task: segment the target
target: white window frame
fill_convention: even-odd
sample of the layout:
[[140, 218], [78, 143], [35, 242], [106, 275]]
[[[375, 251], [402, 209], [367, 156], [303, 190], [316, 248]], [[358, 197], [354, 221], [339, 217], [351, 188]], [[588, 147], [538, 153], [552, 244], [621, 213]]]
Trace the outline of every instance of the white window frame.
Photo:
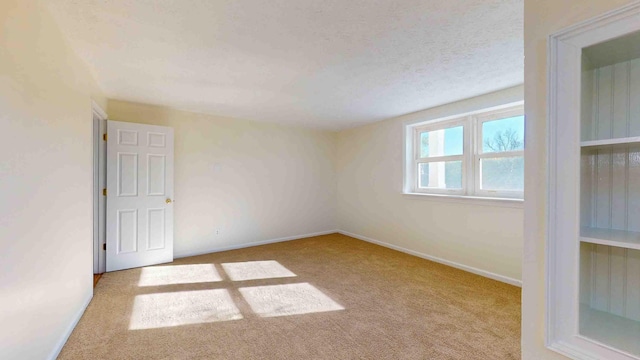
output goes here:
[[[413, 187], [416, 192], [462, 195], [465, 191], [465, 186], [467, 179], [467, 171], [466, 166], [467, 160], [465, 154], [468, 144], [467, 138], [469, 135], [467, 119], [461, 119], [455, 119], [444, 122], [431, 123], [414, 128], [413, 140], [414, 146], [413, 150], [414, 156], [414, 169], [415, 175], [413, 181]], [[442, 162], [445, 161], [462, 161], [462, 189], [419, 188], [419, 168], [420, 164], [436, 162]], [[463, 126], [463, 153], [459, 155], [438, 156], [422, 158], [420, 156], [421, 150], [420, 133], [457, 127]]]
[[483, 135], [482, 131], [483, 123], [507, 118], [524, 115], [524, 109], [521, 107], [512, 107], [510, 108], [480, 113], [472, 116], [476, 134], [475, 138], [474, 161], [474, 166], [478, 170], [474, 171], [475, 177], [475, 181], [474, 192], [476, 196], [514, 198], [523, 198], [523, 191], [503, 190], [486, 190], [481, 188], [481, 179], [482, 171], [480, 163], [482, 159], [493, 159], [520, 156], [524, 158], [524, 148], [520, 150], [500, 152], [483, 152]]
[[[506, 157], [524, 156], [524, 150], [500, 152], [483, 152], [483, 141], [482, 126], [485, 122], [524, 115], [524, 107], [522, 103], [518, 103], [497, 108], [484, 110], [446, 118], [406, 125], [407, 155], [408, 159], [405, 168], [405, 194], [419, 194], [460, 197], [522, 200], [524, 191], [494, 190], [482, 190], [481, 185], [481, 160], [488, 158], [492, 159]], [[463, 154], [423, 158], [420, 157], [420, 134], [427, 131], [440, 130], [459, 126], [463, 126]], [[419, 164], [439, 161], [462, 161], [462, 189], [419, 188]]]

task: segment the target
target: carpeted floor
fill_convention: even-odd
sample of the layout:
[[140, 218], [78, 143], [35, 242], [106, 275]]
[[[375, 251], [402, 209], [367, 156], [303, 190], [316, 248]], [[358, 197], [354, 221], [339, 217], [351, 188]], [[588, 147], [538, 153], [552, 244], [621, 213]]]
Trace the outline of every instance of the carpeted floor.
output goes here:
[[104, 274], [97, 285], [93, 299], [58, 359], [493, 359], [520, 359], [520, 289], [515, 287], [338, 234], [180, 259], [170, 264]]

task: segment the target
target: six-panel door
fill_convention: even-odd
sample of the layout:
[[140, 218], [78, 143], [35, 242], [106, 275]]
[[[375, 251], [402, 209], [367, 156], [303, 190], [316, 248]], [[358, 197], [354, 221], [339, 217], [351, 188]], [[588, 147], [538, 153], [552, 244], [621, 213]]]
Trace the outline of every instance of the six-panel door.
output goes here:
[[108, 121], [107, 162], [107, 228], [106, 271], [112, 271], [173, 261], [173, 129], [166, 127], [112, 121]]

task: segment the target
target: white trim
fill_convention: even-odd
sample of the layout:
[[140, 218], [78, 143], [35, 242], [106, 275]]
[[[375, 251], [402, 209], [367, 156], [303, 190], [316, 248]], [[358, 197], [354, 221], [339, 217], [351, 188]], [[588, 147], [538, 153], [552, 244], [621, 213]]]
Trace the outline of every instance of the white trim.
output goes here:
[[55, 347], [48, 358], [48, 359], [53, 360], [57, 359], [61, 351], [75, 328], [86, 310], [91, 301], [93, 297], [93, 290], [84, 302], [78, 313], [75, 315]]
[[101, 249], [101, 237], [104, 241], [104, 234], [100, 234], [101, 222], [104, 227], [104, 221], [100, 221], [102, 215], [104, 215], [104, 209], [100, 207], [101, 191], [100, 175], [103, 175], [100, 166], [100, 159], [106, 154], [102, 142], [102, 127], [106, 122], [108, 115], [94, 99], [91, 100], [92, 114], [92, 171], [93, 175], [92, 198], [92, 226], [93, 262], [93, 273], [105, 273], [104, 258], [104, 254]]
[[96, 101], [92, 99], [91, 101], [92, 105], [92, 111], [99, 117], [104, 120], [106, 120], [108, 117], [107, 113], [104, 111], [100, 105], [96, 103]]
[[556, 341], [555, 322], [555, 318], [550, 308], [555, 296], [555, 291], [554, 282], [552, 276], [556, 273], [554, 261], [556, 255], [554, 247], [551, 240], [554, 236], [555, 230], [555, 219], [552, 215], [553, 207], [556, 201], [556, 184], [555, 180], [556, 176], [556, 147], [555, 138], [556, 136], [555, 123], [557, 103], [556, 104], [557, 88], [557, 44], [558, 40], [552, 35], [548, 37], [547, 52], [547, 103], [546, 120], [547, 136], [545, 137], [547, 154], [547, 182], [548, 186], [545, 211], [545, 218], [547, 222], [547, 228], [545, 240], [545, 245], [546, 253], [544, 258], [545, 280], [545, 327], [544, 342], [546, 347], [562, 354], [567, 354], [564, 350], [565, 343], [560, 344], [560, 341]]
[[395, 245], [371, 238], [356, 234], [341, 230], [338, 230], [338, 233], [347, 236], [378, 245], [428, 260], [466, 271], [478, 275], [518, 287], [522, 287], [522, 281], [486, 271], [451, 261], [408, 249]]
[[434, 162], [439, 162], [460, 161], [464, 161], [464, 155], [460, 154], [462, 155], [449, 155], [419, 158], [414, 161], [418, 164], [426, 164]]
[[98, 274], [106, 272], [105, 259], [105, 253], [101, 246], [105, 241], [105, 227], [106, 215], [105, 200], [102, 194], [102, 189], [106, 187], [105, 176], [106, 168], [106, 145], [103, 140], [102, 136], [106, 133], [106, 125], [107, 121], [105, 112], [92, 100], [92, 171], [93, 175], [92, 194], [92, 223], [93, 273]]
[[508, 157], [523, 157], [524, 155], [522, 150], [509, 150], [511, 151], [495, 152], [487, 152], [479, 154], [476, 155], [476, 156], [478, 160], [485, 159], [492, 159]]
[[500, 120], [524, 115], [524, 103], [521, 104], [490, 111], [486, 111], [478, 112], [475, 116], [477, 121], [481, 126], [484, 122]]
[[98, 275], [99, 271], [99, 214], [99, 177], [100, 173], [99, 168], [99, 147], [96, 139], [99, 135], [100, 131], [100, 119], [96, 117], [95, 111], [92, 115], [92, 172], [93, 176], [92, 183], [92, 240], [93, 262], [93, 273]]
[[562, 41], [569, 39], [574, 40], [575, 44], [583, 48], [592, 45], [609, 40], [616, 37], [610, 36], [611, 32], [607, 31], [607, 34], [592, 34], [586, 35], [585, 33], [611, 25], [617, 29], [623, 35], [637, 31], [637, 24], [635, 20], [629, 18], [640, 13], [640, 2], [636, 1], [629, 4], [602, 14], [595, 17], [568, 27], [549, 36]]
[[91, 100], [92, 104], [92, 110], [97, 116], [103, 120], [107, 120], [108, 116], [106, 112], [103, 110], [101, 106], [97, 104], [94, 100]]
[[548, 348], [561, 354], [572, 359], [591, 360], [602, 360], [602, 358], [597, 357], [593, 357], [592, 354], [585, 352], [580, 348], [570, 344], [560, 341], [548, 345]]
[[312, 237], [333, 234], [340, 232], [337, 230], [328, 230], [326, 231], [292, 236], [279, 238], [260, 241], [240, 244], [222, 247], [212, 248], [207, 250], [174, 254], [174, 259], [182, 258], [201, 255], [232, 250], [242, 249], [245, 248], [263, 245], [302, 239]]
[[445, 195], [429, 193], [403, 193], [402, 196], [408, 199], [436, 201], [465, 204], [466, 205], [472, 205], [496, 207], [518, 208], [522, 209], [524, 205], [524, 199], [520, 198], [508, 198], [504, 197], [500, 198], [475, 196], [453, 195]]

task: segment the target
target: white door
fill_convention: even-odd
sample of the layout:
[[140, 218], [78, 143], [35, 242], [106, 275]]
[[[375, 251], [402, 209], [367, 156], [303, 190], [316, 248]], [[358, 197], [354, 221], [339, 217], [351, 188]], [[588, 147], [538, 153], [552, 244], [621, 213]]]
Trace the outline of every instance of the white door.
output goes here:
[[106, 271], [112, 271], [173, 261], [173, 128], [157, 126], [111, 121], [107, 123], [107, 209], [106, 244]]

